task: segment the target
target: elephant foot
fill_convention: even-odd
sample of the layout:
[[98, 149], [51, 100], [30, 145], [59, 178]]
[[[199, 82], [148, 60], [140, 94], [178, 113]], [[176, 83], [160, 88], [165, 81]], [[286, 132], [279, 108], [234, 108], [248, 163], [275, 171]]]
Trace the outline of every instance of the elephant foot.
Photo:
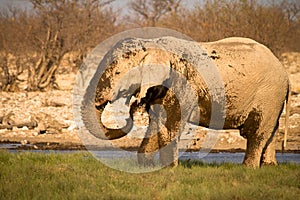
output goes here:
[[177, 167], [178, 165], [178, 157], [175, 157], [174, 154], [170, 154], [162, 153], [161, 151], [160, 158], [160, 162], [162, 166], [167, 167]]
[[154, 160], [154, 154], [156, 153], [138, 153], [138, 163], [140, 166], [149, 167], [153, 166], [155, 165]]
[[268, 145], [267, 143], [266, 149], [263, 152], [263, 154], [261, 160], [261, 165], [265, 166], [267, 165], [271, 165], [276, 166], [277, 164], [276, 155], [275, 144], [275, 140], [271, 141]]
[[271, 161], [265, 162], [264, 160], [261, 164], [261, 166], [277, 166], [278, 165], [277, 161]]
[[245, 159], [243, 162], [244, 165], [250, 168], [254, 168], [255, 169], [260, 167], [260, 166], [259, 162], [257, 162], [253, 160]]
[[277, 164], [276, 156], [275, 155], [275, 150], [274, 153], [270, 154], [266, 154], [266, 152], [262, 157], [261, 162], [261, 166], [276, 166]]
[[177, 141], [175, 140], [169, 144], [161, 149], [160, 150], [160, 161], [162, 165], [163, 166], [168, 167], [174, 167], [178, 166], [178, 154]]
[[245, 156], [243, 163], [246, 166], [250, 168], [259, 168], [260, 166], [260, 161], [261, 153], [260, 153], [256, 151], [250, 151], [249, 147], [246, 151]]
[[266, 166], [271, 165], [276, 166], [277, 164], [276, 158], [275, 156], [271, 156], [263, 155], [260, 161], [257, 158], [260, 156], [253, 157], [253, 158], [246, 156], [243, 162], [243, 164], [247, 166], [247, 167], [254, 168], [259, 168], [261, 166]]
[[164, 166], [174, 168], [172, 167], [177, 167], [178, 165], [178, 160], [174, 160], [171, 162], [166, 163], [168, 164], [161, 164]]

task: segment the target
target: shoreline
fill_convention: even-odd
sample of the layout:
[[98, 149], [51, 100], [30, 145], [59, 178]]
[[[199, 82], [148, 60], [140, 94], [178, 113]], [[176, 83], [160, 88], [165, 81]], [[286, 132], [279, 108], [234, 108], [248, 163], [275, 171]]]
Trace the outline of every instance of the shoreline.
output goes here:
[[[122, 147], [122, 146], [118, 148], [110, 147], [92, 147], [94, 146], [87, 147], [84, 145], [76, 143], [59, 143], [55, 142], [51, 143], [47, 142], [39, 142], [35, 143], [21, 144], [20, 142], [6, 141], [1, 141], [0, 144], [0, 149], [2, 150], [6, 150], [11, 151], [9, 150], [24, 151], [117, 151], [121, 150], [128, 151], [137, 151], [139, 147]], [[244, 153], [246, 149], [239, 148], [217, 149], [217, 148], [209, 151], [209, 153]], [[289, 150], [291, 149], [284, 150], [276, 149], [276, 153], [287, 153], [300, 154], [300, 150]], [[179, 152], [196, 152], [201, 151], [201, 149], [179, 149]]]

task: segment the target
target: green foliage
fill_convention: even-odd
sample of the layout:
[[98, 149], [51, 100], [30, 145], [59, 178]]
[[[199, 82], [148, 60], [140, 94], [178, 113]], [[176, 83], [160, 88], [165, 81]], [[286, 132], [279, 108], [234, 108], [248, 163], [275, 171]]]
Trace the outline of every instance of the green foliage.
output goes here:
[[98, 162], [93, 156], [88, 153], [60, 154], [18, 153], [9, 153], [4, 151], [0, 151], [0, 195], [1, 199], [184, 199], [299, 199], [300, 195], [300, 166], [295, 164], [282, 164], [276, 167], [272, 166], [264, 167], [254, 170], [238, 164], [207, 164], [200, 162], [181, 162], [177, 168], [168, 168], [151, 173], [131, 174], [111, 169]]

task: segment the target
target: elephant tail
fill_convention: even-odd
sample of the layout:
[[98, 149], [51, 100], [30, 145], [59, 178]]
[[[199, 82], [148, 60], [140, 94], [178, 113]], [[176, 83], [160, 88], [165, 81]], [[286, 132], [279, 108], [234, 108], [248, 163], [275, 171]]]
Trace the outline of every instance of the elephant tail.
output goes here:
[[291, 87], [289, 82], [288, 87], [288, 92], [286, 98], [286, 106], [285, 123], [285, 127], [284, 138], [282, 146], [282, 150], [284, 150], [286, 148], [287, 142], [287, 137], [289, 129], [289, 119], [291, 104]]

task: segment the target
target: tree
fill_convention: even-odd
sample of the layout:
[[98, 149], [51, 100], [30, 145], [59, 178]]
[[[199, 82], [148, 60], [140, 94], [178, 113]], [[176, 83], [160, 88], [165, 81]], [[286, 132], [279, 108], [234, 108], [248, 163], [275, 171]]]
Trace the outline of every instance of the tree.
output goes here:
[[2, 8], [0, 12], [0, 69], [0, 90], [13, 92], [19, 90], [19, 83], [25, 81], [20, 78], [20, 76], [24, 71], [26, 67], [24, 62], [29, 58], [24, 50], [25, 47], [30, 48], [31, 46], [26, 43], [30, 30], [30, 28], [27, 23], [29, 16], [25, 10], [15, 8], [9, 5], [6, 9]]
[[55, 81], [55, 73], [61, 62], [63, 57], [68, 53], [73, 51], [77, 51], [79, 62], [82, 60], [87, 51], [87, 49], [94, 45], [96, 39], [95, 34], [101, 35], [102, 28], [100, 24], [106, 29], [105, 25], [111, 26], [115, 22], [111, 19], [101, 12], [101, 8], [113, 1], [84, 0], [80, 1], [70, 0], [31, 0], [37, 15], [39, 18], [40, 29], [41, 33], [37, 32], [34, 36], [34, 44], [39, 55], [39, 58], [35, 66], [32, 66], [29, 70], [29, 79], [28, 89], [31, 90], [43, 89], [50, 86], [58, 87]]
[[173, 12], [177, 12], [180, 6], [181, 2], [181, 0], [135, 0], [130, 2], [129, 3], [129, 7], [132, 11], [134, 14], [134, 19], [130, 19], [134, 22], [140, 25], [141, 26], [152, 26], [152, 27], [156, 26], [159, 20], [164, 16], [168, 14]]
[[213, 41], [229, 37], [246, 37], [251, 38], [268, 46], [278, 57], [283, 51], [293, 50], [300, 50], [299, 35], [300, 28], [299, 23], [300, 5], [299, 1], [293, 1], [282, 0], [281, 3], [277, 1], [263, 4], [257, 0], [235, 0], [231, 1], [223, 0], [208, 0], [203, 4], [199, 4], [194, 8], [190, 10], [185, 9], [183, 12], [179, 12], [164, 18], [163, 26], [180, 31], [190, 36], [195, 40], [200, 42]]
[[[90, 49], [97, 45], [97, 44], [117, 31], [116, 22], [116, 16], [108, 6], [113, 0], [30, 0], [33, 6], [32, 10], [24, 11], [10, 7], [1, 10], [0, 17], [0, 41], [0, 46], [2, 50], [0, 53], [1, 59], [0, 73], [1, 79], [0, 84], [0, 90], [12, 91], [18, 88], [18, 84], [21, 80], [17, 77], [27, 71], [27, 90], [31, 91], [38, 90], [43, 90], [49, 88], [58, 88], [55, 77], [57, 70], [61, 65], [61, 63], [66, 54], [74, 54], [77, 67], [81, 65], [82, 61]], [[10, 55], [14, 59], [7, 59]]]

